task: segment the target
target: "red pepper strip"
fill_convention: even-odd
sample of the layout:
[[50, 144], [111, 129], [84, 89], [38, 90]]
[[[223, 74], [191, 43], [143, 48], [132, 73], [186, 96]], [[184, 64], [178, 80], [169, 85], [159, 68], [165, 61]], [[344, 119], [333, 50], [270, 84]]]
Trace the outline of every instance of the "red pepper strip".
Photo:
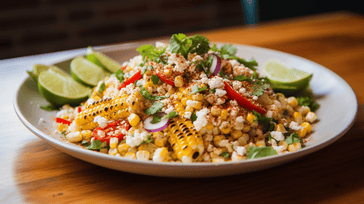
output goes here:
[[172, 77], [169, 77], [167, 76], [163, 73], [157, 72], [159, 73], [156, 73], [159, 78], [166, 83], [172, 86], [174, 86], [174, 82]]
[[56, 121], [58, 123], [60, 123], [70, 125], [71, 123], [72, 122], [65, 119], [59, 118], [57, 116]]
[[141, 79], [142, 78], [141, 71], [140, 69], [138, 72], [133, 75], [133, 76], [128, 79], [124, 81], [124, 83], [119, 86], [119, 91], [122, 87], [123, 88], [132, 83], [136, 81], [137, 80]]
[[239, 105], [252, 111], [253, 110], [261, 114], [265, 114], [266, 112], [266, 110], [260, 108], [254, 104], [252, 103], [244, 97], [242, 96], [237, 92], [230, 86], [225, 82], [224, 81], [225, 87], [225, 89], [227, 93], [228, 98], [231, 100], [236, 100]]
[[122, 70], [124, 70], [128, 67], [126, 66], [121, 67]]
[[79, 114], [82, 110], [81, 107], [78, 107], [77, 111], [78, 111]]

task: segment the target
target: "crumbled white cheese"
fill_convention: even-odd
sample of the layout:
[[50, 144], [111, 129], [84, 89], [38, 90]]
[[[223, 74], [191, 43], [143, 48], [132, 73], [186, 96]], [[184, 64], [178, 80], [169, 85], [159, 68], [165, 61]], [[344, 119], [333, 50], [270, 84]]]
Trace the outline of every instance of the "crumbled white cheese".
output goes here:
[[173, 53], [168, 59], [168, 63], [171, 64], [173, 64], [174, 63], [175, 65], [173, 70], [177, 72], [181, 72], [182, 73], [188, 68], [189, 64], [188, 60], [187, 62], [186, 60], [183, 56], [175, 53]]
[[233, 87], [235, 90], [239, 90], [242, 86], [242, 82], [238, 81], [233, 81]]
[[233, 59], [229, 60], [229, 61], [232, 66], [232, 67], [240, 65], [240, 64], [236, 59]]
[[127, 144], [131, 147], [135, 147], [139, 145], [144, 141], [148, 139], [148, 137], [146, 136], [151, 135], [143, 128], [139, 129], [136, 129], [134, 132], [134, 134], [129, 134], [125, 136], [126, 140], [126, 144]]
[[169, 114], [174, 111], [174, 107], [173, 106], [169, 106], [167, 109], [166, 108], [164, 112], [167, 114]]
[[99, 115], [95, 117], [93, 122], [98, 123], [101, 128], [103, 128], [107, 127], [107, 122], [109, 121], [105, 118]]
[[299, 129], [300, 131], [302, 127], [296, 122], [292, 121], [291, 122], [289, 126], [290, 129], [298, 131]]
[[191, 100], [187, 100], [186, 103], [187, 106], [192, 106], [193, 107], [197, 105], [198, 103], [198, 101]]
[[276, 150], [278, 154], [282, 154], [285, 149], [285, 147], [283, 146], [272, 146], [274, 150], [275, 149]]
[[230, 100], [230, 104], [234, 106], [238, 106], [238, 104], [236, 100]]
[[183, 117], [187, 119], [190, 119], [192, 114], [191, 112], [187, 111], [186, 111]]
[[223, 98], [218, 98], [215, 105], [221, 105], [225, 103], [227, 101]]
[[199, 131], [205, 126], [206, 126], [208, 122], [207, 117], [208, 113], [210, 112], [207, 108], [203, 108], [202, 110], [196, 112], [197, 119], [193, 122], [193, 124], [196, 130]]
[[219, 97], [220, 97], [224, 96], [227, 92], [225, 90], [221, 89], [216, 89], [215, 95]]
[[216, 88], [222, 88], [224, 87], [223, 78], [216, 76], [215, 77], [209, 80], [208, 85], [209, 85], [211, 89]]
[[240, 93], [242, 94], [246, 92], [246, 89], [244, 88], [240, 88], [239, 90], [239, 94]]
[[163, 162], [165, 161], [164, 159], [166, 158], [161, 157], [161, 151], [163, 151], [163, 148], [159, 148], [155, 150], [157, 151], [154, 152], [153, 159], [154, 162]]
[[101, 130], [98, 130], [97, 133], [101, 138], [105, 137], [105, 132]]
[[278, 141], [281, 141], [285, 139], [284, 134], [283, 136], [282, 132], [276, 131], [271, 131], [270, 133], [273, 138]]
[[237, 155], [244, 156], [246, 153], [247, 155], [247, 152], [244, 146], [238, 146], [236, 152], [239, 154]]
[[253, 96], [252, 100], [253, 99], [254, 100], [258, 100], [258, 96]]
[[192, 163], [192, 159], [191, 158], [187, 156], [183, 156], [182, 159], [182, 163]]

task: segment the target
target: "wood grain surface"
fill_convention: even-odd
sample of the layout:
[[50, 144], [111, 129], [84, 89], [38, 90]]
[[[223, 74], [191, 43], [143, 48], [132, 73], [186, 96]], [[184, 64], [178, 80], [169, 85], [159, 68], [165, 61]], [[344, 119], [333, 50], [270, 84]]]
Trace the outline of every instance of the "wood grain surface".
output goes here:
[[190, 179], [164, 178], [139, 175], [111, 170], [90, 164], [74, 158], [54, 148], [38, 138], [25, 128], [17, 118], [12, 108], [12, 99], [17, 87], [26, 76], [25, 71], [29, 67], [21, 67], [19, 62], [3, 63], [0, 72], [1, 87], [3, 91], [0, 101], [0, 139], [0, 203], [130, 203], [134, 204], [141, 203], [336, 203], [364, 203], [364, 93], [362, 89], [364, 85], [364, 70], [363, 66], [364, 50], [364, 18], [350, 13], [332, 13], [272, 22], [249, 27], [244, 26], [225, 29], [200, 32], [212, 41], [248, 44], [282, 51], [300, 56], [318, 63], [332, 70], [348, 82], [356, 94], [360, 105], [358, 116], [352, 128], [340, 139], [326, 148], [284, 165], [252, 173], [216, 178]]

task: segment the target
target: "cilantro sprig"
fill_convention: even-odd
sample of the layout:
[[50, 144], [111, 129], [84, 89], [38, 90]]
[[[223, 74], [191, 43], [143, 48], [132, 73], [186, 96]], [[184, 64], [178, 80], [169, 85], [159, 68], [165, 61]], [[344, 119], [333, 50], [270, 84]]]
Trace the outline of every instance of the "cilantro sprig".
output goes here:
[[250, 147], [247, 153], [247, 158], [250, 159], [262, 158], [263, 157], [272, 156], [277, 154], [277, 151], [273, 149], [274, 148], [268, 146], [262, 147], [257, 147], [253, 146], [251, 147]]
[[207, 59], [206, 61], [200, 60], [199, 60], [193, 63], [197, 64], [196, 65], [196, 68], [204, 71], [204, 72], [207, 76], [208, 77], [209, 77], [211, 73], [210, 70], [211, 64], [212, 66], [213, 57], [211, 54]]
[[191, 92], [188, 93], [188, 95], [200, 92], [207, 90], [207, 86], [202, 86], [204, 87], [200, 88], [199, 87], [197, 84], [195, 85], [191, 88]]
[[189, 53], [196, 53], [199, 55], [206, 53], [210, 50], [209, 40], [205, 37], [197, 34], [197, 35], [189, 37], [182, 33], [178, 33], [180, 34], [173, 34], [170, 40], [169, 46], [169, 50], [173, 53], [177, 53], [182, 55], [183, 56], [187, 59]]
[[161, 102], [154, 102], [151, 107], [147, 108], [145, 111], [145, 112], [147, 115], [151, 115], [157, 113], [157, 112], [162, 110], [163, 106], [163, 103]]
[[93, 150], [97, 150], [105, 148], [109, 148], [109, 146], [108, 146], [106, 141], [104, 142], [99, 141], [101, 140], [94, 140], [90, 143], [86, 141], [81, 143], [84, 145], [86, 145], [86, 149]]
[[257, 124], [263, 125], [263, 131], [265, 132], [274, 130], [275, 124], [276, 122], [277, 124], [277, 121], [271, 118], [262, 116], [261, 114], [253, 110], [253, 114], [256, 116], [255, 120], [259, 123]]
[[153, 124], [159, 123], [161, 120], [168, 118], [172, 118], [178, 116], [178, 114], [174, 111], [170, 113], [169, 114], [162, 117], [155, 114], [154, 116], [153, 114], [153, 118], [151, 122]]
[[167, 47], [156, 47], [152, 45], [144, 45], [136, 49], [142, 56], [144, 61], [154, 61], [158, 63], [160, 63], [167, 64], [168, 58], [166, 54], [165, 53]]
[[151, 100], [159, 100], [164, 99], [169, 97], [166, 96], [157, 96], [150, 94], [148, 90], [145, 89], [145, 87], [142, 87], [140, 91], [140, 94], [145, 98]]

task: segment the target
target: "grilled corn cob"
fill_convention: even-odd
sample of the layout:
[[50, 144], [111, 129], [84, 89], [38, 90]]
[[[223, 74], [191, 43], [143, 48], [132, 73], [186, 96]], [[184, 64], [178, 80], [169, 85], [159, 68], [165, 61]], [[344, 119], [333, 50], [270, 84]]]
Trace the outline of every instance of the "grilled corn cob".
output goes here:
[[177, 117], [172, 119], [170, 123], [168, 128], [169, 136], [168, 140], [172, 147], [178, 159], [182, 161], [182, 157], [185, 156], [189, 157], [193, 161], [198, 161], [201, 157], [204, 150], [203, 141], [201, 135], [194, 129], [191, 121], [180, 117]]
[[123, 118], [127, 118], [131, 113], [131, 111], [137, 112], [143, 109], [143, 102], [139, 99], [138, 95], [135, 95], [128, 97], [128, 95], [124, 95], [113, 99], [108, 98], [93, 102], [93, 103], [87, 106], [87, 108], [78, 114], [75, 119], [76, 124], [83, 130], [90, 130], [95, 128], [99, 125], [93, 120], [97, 115], [104, 117], [108, 120], [115, 120]]

